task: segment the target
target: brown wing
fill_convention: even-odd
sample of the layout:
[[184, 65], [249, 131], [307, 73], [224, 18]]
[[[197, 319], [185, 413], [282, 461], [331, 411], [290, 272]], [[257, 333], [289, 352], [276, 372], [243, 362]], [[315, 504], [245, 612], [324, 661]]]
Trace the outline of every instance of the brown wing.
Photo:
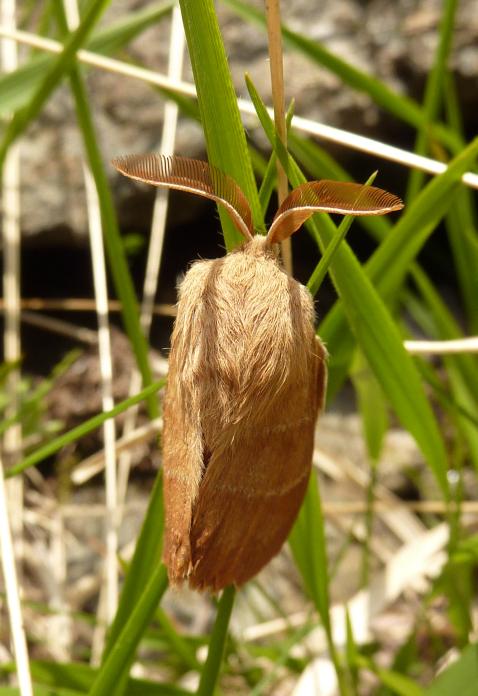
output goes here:
[[251, 430], [243, 433], [225, 451], [213, 453], [200, 487], [197, 502], [194, 507], [190, 535], [192, 568], [188, 583], [194, 588], [216, 592], [230, 584], [241, 585], [255, 575], [281, 548], [289, 533], [305, 495], [312, 461], [315, 424], [318, 410], [322, 406], [326, 380], [325, 348], [318, 341], [316, 355], [305, 401], [297, 395], [297, 385], [291, 385], [291, 391], [284, 396], [271, 419], [273, 425], [268, 429]]
[[174, 384], [175, 372], [170, 370], [168, 390], [165, 397], [163, 413], [163, 455], [165, 522], [165, 529], [163, 559], [167, 567], [170, 583], [174, 586], [182, 583], [187, 577], [190, 567], [191, 557], [189, 535], [193, 504], [197, 491], [197, 482], [201, 475], [202, 465], [201, 450], [194, 446], [194, 441], [200, 441], [201, 433], [194, 430], [194, 425], [180, 407]]

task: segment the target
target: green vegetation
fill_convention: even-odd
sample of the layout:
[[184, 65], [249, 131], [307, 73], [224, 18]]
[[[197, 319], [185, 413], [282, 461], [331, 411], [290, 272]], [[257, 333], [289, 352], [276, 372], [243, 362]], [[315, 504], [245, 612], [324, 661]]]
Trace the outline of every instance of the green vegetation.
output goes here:
[[[286, 49], [298, 52], [416, 130], [416, 153], [429, 156], [436, 144], [449, 165], [445, 172], [431, 179], [410, 171], [405, 210], [395, 218], [347, 218], [337, 227], [326, 214], [317, 214], [305, 225], [317, 249], [317, 264], [307, 285], [315, 297], [329, 275], [338, 298], [317, 329], [330, 355], [328, 405], [349, 379], [355, 390], [370, 469], [363, 490], [360, 544], [362, 594], [370, 592], [370, 603], [386, 590], [394, 602], [407, 586], [390, 558], [384, 574], [374, 556], [377, 517], [389, 503], [391, 515], [398, 500], [379, 494], [380, 459], [389, 425], [394, 419], [413, 439], [424, 460], [424, 476], [406, 468], [401, 472], [424, 504], [434, 491], [434, 506], [415, 519], [423, 533], [401, 558], [402, 548], [396, 550], [397, 566], [419, 564], [428, 542], [444, 529], [441, 549], [446, 555], [420, 597], [420, 608], [410, 608], [407, 636], [401, 635], [386, 669], [380, 660], [380, 639], [357, 629], [357, 595], [347, 608], [336, 606], [334, 583], [341, 558], [354, 543], [347, 513], [345, 548], [332, 554], [328, 541], [324, 497], [320, 491], [320, 475], [314, 470], [304, 504], [288, 541], [304, 615], [297, 626], [257, 582], [282, 628], [256, 640], [229, 631], [230, 619], [247, 601], [248, 593], [227, 588], [215, 604], [211, 636], [181, 633], [161, 602], [167, 590], [166, 570], [161, 563], [163, 509], [161, 475], [157, 476], [134, 553], [124, 565], [125, 575], [116, 615], [107, 632], [100, 665], [88, 666], [91, 646], [85, 649], [85, 661], [30, 660], [35, 694], [118, 696], [192, 693], [183, 678], [192, 674], [196, 694], [232, 693], [272, 694], [282, 680], [294, 683], [324, 655], [334, 666], [340, 695], [456, 696], [476, 693], [478, 666], [474, 580], [478, 565], [476, 528], [465, 515], [465, 476], [475, 491], [478, 468], [478, 370], [476, 360], [466, 349], [430, 361], [410, 353], [403, 342], [411, 338], [404, 311], [428, 340], [459, 340], [478, 331], [478, 249], [476, 195], [460, 181], [464, 173], [474, 169], [478, 154], [478, 139], [465, 143], [453, 79], [447, 67], [454, 32], [455, 0], [445, 1], [435, 61], [421, 105], [346, 62], [318, 43], [284, 27]], [[137, 301], [92, 114], [92, 103], [76, 53], [81, 47], [103, 55], [128, 58], [128, 45], [145, 30], [169, 17], [173, 2], [154, 3], [99, 30], [96, 25], [109, 0], [80, 2], [81, 20], [77, 29], [69, 34], [63, 4], [53, 2], [39, 24], [51, 26], [51, 37], [63, 39], [63, 52], [56, 56], [35, 52], [14, 72], [0, 77], [0, 114], [5, 124], [0, 144], [0, 168], [12, 146], [35, 120], [61, 81], [68, 83], [75, 105], [78, 128], [99, 197], [108, 266], [122, 309], [122, 319], [142, 380], [142, 391], [107, 411], [58, 436], [59, 423], [44, 424], [42, 400], [75, 356], [68, 356], [41, 386], [22, 380], [14, 414], [8, 407], [8, 379], [19, 367], [5, 362], [0, 370], [0, 434], [19, 422], [25, 435], [35, 436], [20, 459], [4, 473], [11, 480], [143, 400], [151, 419], [159, 417], [158, 395], [165, 379], [154, 383]], [[270, 147], [268, 163], [262, 160], [243, 127], [213, 0], [179, 0], [197, 92], [198, 110], [173, 90], [167, 90], [188, 118], [200, 117], [210, 162], [236, 179], [250, 202], [256, 230], [265, 231], [264, 218], [275, 184], [275, 162], [281, 161], [292, 188], [312, 177], [351, 180], [346, 171], [321, 148], [289, 125], [288, 151], [278, 140], [272, 120], [253, 82], [246, 76], [247, 88]], [[463, 310], [463, 321], [459, 323], [420, 264], [417, 256], [442, 222], [448, 237], [452, 265]], [[358, 260], [348, 231], [352, 224], [366, 232], [374, 248], [365, 264]], [[242, 20], [265, 28], [264, 15], [241, 0], [223, 0]], [[219, 211], [226, 249], [231, 250], [240, 240], [225, 211]], [[18, 687], [7, 685], [16, 665], [0, 665], [0, 696], [19, 695]], [[135, 659], [145, 668], [141, 680], [129, 674]], [[385, 583], [386, 573], [396, 573], [397, 596]], [[438, 675], [439, 668], [454, 649], [457, 659]], [[429, 618], [440, 601], [440, 623]], [[324, 638], [308, 641], [316, 628]], [[74, 619], [92, 623], [92, 614]], [[362, 180], [371, 183], [371, 172], [365, 172]], [[263, 171], [259, 187], [254, 174]], [[422, 581], [427, 567], [417, 571]], [[162, 678], [154, 676], [160, 663]]]

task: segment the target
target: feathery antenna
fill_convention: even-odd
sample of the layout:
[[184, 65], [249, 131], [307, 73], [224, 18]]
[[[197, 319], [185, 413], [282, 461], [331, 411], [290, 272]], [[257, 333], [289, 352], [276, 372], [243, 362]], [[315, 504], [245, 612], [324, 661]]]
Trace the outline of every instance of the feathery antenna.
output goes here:
[[157, 154], [129, 155], [117, 158], [112, 161], [113, 166], [123, 174], [133, 179], [155, 185], [184, 191], [203, 196], [223, 205], [230, 215], [236, 227], [247, 240], [252, 239], [253, 235], [252, 215], [248, 201], [237, 183], [230, 177], [218, 169], [203, 161], [175, 156], [165, 156]]
[[295, 189], [285, 200], [277, 212], [268, 233], [268, 240], [271, 244], [279, 242], [288, 237], [300, 228], [303, 223], [316, 212], [324, 212], [345, 215], [380, 215], [389, 213], [403, 208], [403, 203], [397, 196], [377, 187], [367, 186], [358, 183], [327, 180], [321, 180], [303, 184]]

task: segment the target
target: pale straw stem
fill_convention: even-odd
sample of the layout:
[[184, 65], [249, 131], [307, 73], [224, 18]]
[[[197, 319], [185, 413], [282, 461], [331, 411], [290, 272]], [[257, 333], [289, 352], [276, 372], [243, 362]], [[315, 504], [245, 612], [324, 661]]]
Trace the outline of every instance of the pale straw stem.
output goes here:
[[[284, 79], [283, 70], [283, 58], [280, 5], [280, 0], [265, 0], [267, 24], [272, 95], [274, 110], [274, 120], [277, 133], [283, 145], [287, 148], [287, 135], [285, 115]], [[278, 201], [279, 207], [288, 195], [288, 181], [286, 173], [278, 157], [276, 161], [278, 185]], [[290, 237], [281, 243], [282, 258], [287, 272], [292, 276], [293, 268], [291, 240]]]
[[[169, 198], [169, 191], [164, 189], [158, 189], [156, 193], [146, 267], [140, 315], [141, 326], [146, 337], [149, 336], [154, 307], [154, 302], [157, 290], [163, 246]], [[175, 6], [172, 15], [169, 51], [168, 78], [173, 81], [180, 80], [183, 68], [185, 39], [179, 6]], [[162, 134], [160, 148], [160, 153], [165, 156], [173, 155], [174, 151], [178, 120], [178, 105], [169, 99], [165, 104]], [[119, 462], [119, 475], [118, 494], [121, 504], [125, 501], [131, 461], [131, 451], [126, 451], [121, 456]], [[123, 431], [125, 437], [134, 430], [138, 411], [138, 407], [134, 407], [126, 413]], [[138, 392], [141, 387], [141, 379], [138, 371], [134, 370], [131, 377], [129, 394], [132, 395]]]
[[464, 337], [459, 339], [441, 340], [410, 340], [404, 341], [404, 345], [407, 351], [412, 354], [424, 354], [433, 355], [431, 354], [441, 355], [465, 353], [478, 353], [478, 335], [471, 337]]
[[4, 579], [7, 605], [16, 664], [17, 675], [21, 696], [32, 696], [33, 692], [30, 672], [26, 638], [23, 624], [20, 600], [20, 589], [18, 583], [6, 497], [5, 483], [3, 473], [3, 465], [0, 460], [0, 545], [2, 569]]
[[[15, 143], [9, 148], [3, 168], [2, 186], [3, 234], [4, 265], [3, 272], [3, 292], [5, 304], [4, 344], [4, 358], [6, 362], [17, 362], [21, 356], [20, 333], [20, 172], [19, 144]], [[19, 477], [6, 483], [12, 523], [12, 532], [18, 559], [22, 558], [23, 508], [23, 479]], [[22, 444], [21, 424], [14, 424], [5, 433], [3, 440], [4, 455], [10, 467], [20, 458]], [[5, 384], [9, 402], [4, 415], [8, 418], [18, 410], [18, 397], [20, 381], [20, 371], [16, 369], [10, 372]], [[16, 41], [6, 39], [1, 42], [0, 52], [2, 69], [4, 73], [16, 71], [18, 62]], [[1, 21], [14, 32], [16, 28], [16, 0], [1, 0]]]
[[[22, 695], [32, 693], [27, 647], [22, 620], [20, 603], [21, 589], [18, 582], [15, 561], [15, 550], [19, 561], [23, 556], [23, 481], [21, 477], [14, 478], [5, 485], [1, 469], [0, 476], [0, 523], [2, 564], [7, 596], [7, 601], [20, 691]], [[5, 304], [4, 344], [4, 359], [8, 362], [17, 362], [21, 356], [20, 331], [20, 173], [19, 146], [16, 142], [9, 148], [4, 165], [2, 181], [3, 237], [4, 264], [3, 273], [3, 292]], [[6, 431], [3, 440], [3, 448], [9, 466], [13, 465], [21, 455], [22, 443], [21, 425], [16, 423]], [[5, 411], [5, 417], [9, 419], [18, 409], [19, 402], [20, 370], [14, 369], [7, 377], [5, 385], [8, 398], [8, 406]], [[16, 42], [6, 39], [1, 42], [0, 53], [2, 69], [4, 73], [15, 71], [18, 63]], [[1, 22], [12, 31], [16, 31], [16, 0], [0, 0]], [[7, 503], [9, 507], [11, 523], [10, 527]]]

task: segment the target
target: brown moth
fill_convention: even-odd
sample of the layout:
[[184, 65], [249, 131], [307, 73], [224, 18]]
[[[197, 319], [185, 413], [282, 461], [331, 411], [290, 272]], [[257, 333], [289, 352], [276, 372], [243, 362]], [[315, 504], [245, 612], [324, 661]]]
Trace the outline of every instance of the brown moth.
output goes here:
[[246, 240], [240, 247], [220, 259], [194, 262], [181, 284], [176, 319], [171, 341], [168, 382], [164, 405], [163, 449], [165, 520], [164, 559], [172, 586], [188, 580], [191, 587], [216, 592], [229, 584], [242, 585], [262, 568], [279, 550], [287, 537], [305, 495], [311, 467], [316, 418], [324, 403], [326, 383], [326, 350], [314, 330], [313, 298], [305, 287], [281, 270], [273, 245], [291, 235], [316, 211], [359, 215], [382, 214], [402, 208], [400, 199], [378, 188], [334, 181], [309, 182], [295, 189], [281, 205], [266, 236], [254, 235], [249, 204], [235, 181], [205, 162], [183, 158], [150, 155], [120, 157], [113, 163], [121, 173], [141, 181], [203, 195], [224, 205]]

